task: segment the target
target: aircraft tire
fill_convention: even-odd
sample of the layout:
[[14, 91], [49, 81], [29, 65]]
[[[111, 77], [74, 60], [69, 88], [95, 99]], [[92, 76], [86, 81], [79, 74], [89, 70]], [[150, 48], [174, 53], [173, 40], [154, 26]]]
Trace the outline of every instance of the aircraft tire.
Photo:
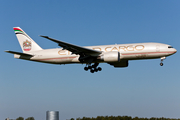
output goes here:
[[84, 70], [87, 71], [88, 71], [88, 67], [84, 67]]
[[98, 69], [94, 69], [95, 72], [98, 72]]
[[163, 63], [160, 63], [160, 66], [163, 66]]
[[89, 71], [92, 73], [94, 73], [94, 70]]
[[103, 69], [100, 67], [98, 67], [98, 70], [101, 71]]

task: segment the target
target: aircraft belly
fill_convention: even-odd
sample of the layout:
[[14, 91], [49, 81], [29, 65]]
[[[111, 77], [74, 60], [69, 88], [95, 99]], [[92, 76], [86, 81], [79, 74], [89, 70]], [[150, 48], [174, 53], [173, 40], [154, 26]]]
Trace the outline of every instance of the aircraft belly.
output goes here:
[[56, 63], [60, 63], [58, 64], [65, 63], [69, 63], [73, 61], [71, 60], [75, 57], [60, 57], [56, 59], [54, 59], [55, 64]]

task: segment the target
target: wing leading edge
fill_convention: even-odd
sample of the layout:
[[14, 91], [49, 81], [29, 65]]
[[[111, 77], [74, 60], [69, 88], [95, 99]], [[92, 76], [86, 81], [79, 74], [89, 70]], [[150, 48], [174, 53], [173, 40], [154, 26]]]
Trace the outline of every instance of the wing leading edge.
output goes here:
[[95, 50], [82, 47], [68, 43], [58, 40], [51, 38], [47, 36], [44, 36], [40, 35], [41, 37], [46, 38], [54, 42], [58, 43], [58, 45], [62, 47], [64, 49], [68, 50], [72, 52], [72, 54], [77, 54], [82, 55], [80, 54], [90, 55], [90, 56], [94, 54], [101, 54], [102, 52], [103, 51], [99, 51]]

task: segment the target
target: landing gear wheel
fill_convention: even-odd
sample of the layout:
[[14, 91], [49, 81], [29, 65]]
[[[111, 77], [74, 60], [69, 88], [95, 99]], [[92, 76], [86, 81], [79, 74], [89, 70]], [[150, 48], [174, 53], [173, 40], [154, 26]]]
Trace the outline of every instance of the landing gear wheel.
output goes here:
[[91, 69], [90, 72], [93, 73], [94, 73], [94, 70]]
[[100, 67], [98, 67], [98, 70], [101, 71], [103, 69]]
[[160, 63], [160, 66], [163, 66], [163, 63]]
[[95, 72], [98, 72], [98, 69], [94, 69]]
[[163, 66], [163, 63], [162, 63], [164, 59], [165, 61], [166, 57], [161, 57], [161, 61], [160, 66]]
[[87, 71], [88, 71], [88, 67], [84, 67], [84, 70]]
[[97, 72], [102, 70], [102, 68], [100, 67], [97, 68], [97, 65], [98, 67], [99, 63], [94, 63], [91, 67], [91, 63], [87, 64], [86, 63], [86, 67], [84, 67], [85, 72], [86, 71], [90, 70], [91, 73]]

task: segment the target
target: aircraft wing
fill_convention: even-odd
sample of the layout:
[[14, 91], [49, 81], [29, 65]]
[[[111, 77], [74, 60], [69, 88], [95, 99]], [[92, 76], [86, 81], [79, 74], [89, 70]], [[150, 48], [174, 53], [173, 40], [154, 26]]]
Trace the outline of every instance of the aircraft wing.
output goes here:
[[83, 54], [88, 55], [96, 54], [100, 54], [103, 52], [95, 50], [82, 47], [68, 43], [54, 39], [47, 36], [44, 36], [40, 35], [40, 36], [48, 39], [54, 42], [58, 43], [59, 46], [64, 47], [62, 48], [68, 50], [72, 52], [72, 54], [79, 54], [79, 55]]

